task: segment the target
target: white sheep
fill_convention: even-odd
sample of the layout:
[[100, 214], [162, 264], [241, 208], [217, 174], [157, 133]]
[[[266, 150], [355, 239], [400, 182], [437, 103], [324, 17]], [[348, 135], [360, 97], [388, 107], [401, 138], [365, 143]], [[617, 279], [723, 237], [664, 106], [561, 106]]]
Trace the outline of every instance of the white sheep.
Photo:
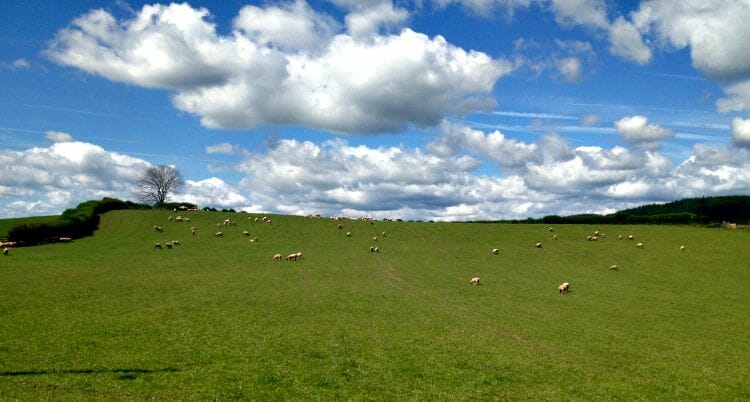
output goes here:
[[549, 230], [550, 232], [554, 232], [554, 228], [550, 227]]
[[160, 226], [154, 226], [154, 230], [157, 232], [163, 232], [163, 228]]
[[6, 246], [6, 248], [3, 248], [3, 255], [5, 256], [9, 255], [9, 250]]
[[623, 236], [622, 235], [618, 235], [618, 239], [621, 240], [623, 240]]
[[220, 231], [216, 233], [215, 236], [216, 237], [223, 237], [223, 232]]
[[286, 260], [297, 260], [297, 254], [295, 253], [291, 253], [293, 254], [289, 254], [286, 258]]
[[634, 235], [628, 235], [628, 239], [630, 240], [634, 240], [635, 236], [634, 238]]
[[181, 244], [179, 240], [174, 240], [173, 239], [172, 244], [176, 246]]
[[542, 248], [542, 243], [540, 242], [538, 242], [534, 244], [534, 247], [537, 248]]
[[599, 236], [600, 232], [598, 230], [594, 232], [594, 236]]
[[194, 230], [191, 230], [192, 235], [196, 235], [197, 234], [197, 230], [193, 229]]
[[242, 235], [248, 237], [246, 236], [250, 236], [250, 233], [247, 231], [243, 231]]
[[555, 233], [553, 236], [553, 240], [558, 240], [558, 237]]
[[564, 294], [564, 293], [568, 293], [570, 286], [571, 285], [567, 282], [563, 283], [558, 287], [559, 293]]
[[162, 245], [158, 242], [156, 244], [155, 242], [154, 248], [157, 249], [162, 249]]
[[281, 261], [282, 257], [282, 255], [280, 254], [274, 254], [273, 259], [273, 260], [277, 261]]
[[380, 252], [378, 247], [375, 247], [374, 250], [374, 252], [379, 253]]
[[303, 253], [301, 252], [297, 252], [296, 254], [296, 258], [294, 259], [301, 259], [303, 255]]
[[619, 269], [618, 265], [616, 264], [614, 264], [609, 267], [609, 270], [618, 271]]
[[348, 237], [352, 237], [352, 233], [350, 232], [346, 232], [346, 236]]
[[475, 286], [480, 284], [480, 278], [478, 277], [474, 277], [470, 279], [470, 284]]
[[636, 247], [643, 249], [644, 248], [644, 244], [641, 242], [640, 242], [636, 244]]
[[386, 237], [386, 232], [382, 232], [382, 237]]
[[173, 244], [170, 242], [166, 242], [165, 244], [167, 248], [167, 249], [171, 249], [173, 248]]
[[594, 235], [595, 236], [588, 236], [588, 240], [591, 241], [598, 241], [598, 236]]
[[686, 248], [683, 244], [682, 246], [681, 244], [680, 249], [681, 252], [685, 252], [686, 250]]
[[493, 248], [495, 249], [492, 249], [492, 254], [496, 254], [495, 255], [499, 254], [499, 250], [497, 248]]
[[343, 225], [339, 224], [337, 226], [338, 229], [343, 229]]

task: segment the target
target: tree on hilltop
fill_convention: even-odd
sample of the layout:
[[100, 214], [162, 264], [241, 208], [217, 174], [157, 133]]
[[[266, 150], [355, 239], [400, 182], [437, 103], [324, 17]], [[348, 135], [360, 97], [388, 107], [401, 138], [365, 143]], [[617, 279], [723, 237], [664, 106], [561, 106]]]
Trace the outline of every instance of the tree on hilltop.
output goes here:
[[165, 203], [171, 193], [178, 193], [184, 184], [184, 181], [179, 171], [173, 167], [165, 165], [147, 167], [137, 182], [136, 195], [142, 202], [158, 205]]

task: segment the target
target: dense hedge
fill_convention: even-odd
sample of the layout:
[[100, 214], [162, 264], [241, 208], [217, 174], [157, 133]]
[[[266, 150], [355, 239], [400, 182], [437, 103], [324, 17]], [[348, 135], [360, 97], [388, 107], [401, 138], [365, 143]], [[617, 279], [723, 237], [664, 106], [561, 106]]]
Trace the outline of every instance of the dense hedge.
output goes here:
[[100, 214], [113, 210], [126, 209], [150, 209], [148, 205], [134, 203], [129, 201], [123, 201], [112, 198], [104, 198], [100, 201], [93, 200], [84, 202], [71, 209], [66, 209], [54, 222], [36, 223], [25, 223], [15, 226], [8, 231], [8, 240], [28, 244], [38, 244], [56, 241], [61, 237], [79, 238], [85, 236], [91, 235], [98, 226]]

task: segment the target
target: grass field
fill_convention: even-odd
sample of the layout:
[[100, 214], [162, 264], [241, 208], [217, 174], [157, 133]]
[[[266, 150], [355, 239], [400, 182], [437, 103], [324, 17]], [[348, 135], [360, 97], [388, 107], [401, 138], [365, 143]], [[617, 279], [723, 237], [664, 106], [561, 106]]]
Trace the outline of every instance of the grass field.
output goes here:
[[[251, 214], [189, 212], [192, 223], [169, 222], [164, 211], [116, 211], [104, 214], [96, 235], [69, 243], [14, 249], [0, 260], [0, 400], [248, 399], [267, 400], [466, 400], [487, 399], [570, 400], [750, 400], [750, 232], [673, 226], [556, 226], [556, 242], [547, 226], [519, 224], [415, 223], [344, 221], [342, 230], [334, 220], [272, 215], [272, 225], [255, 222]], [[301, 261], [271, 261], [274, 253], [304, 252]], [[224, 238], [214, 238], [217, 221], [236, 219], [237, 226], [222, 227]], [[175, 249], [154, 250], [154, 242], [182, 241]], [[585, 239], [595, 229], [609, 235], [595, 243]], [[560, 282], [571, 282], [570, 294], [557, 294]], [[635, 234], [637, 241], [617, 240], [617, 234]], [[260, 240], [251, 244], [241, 231], [248, 230]], [[468, 284], [473, 275], [482, 278], [480, 287]], [[163, 225], [165, 233], [155, 233], [153, 225]], [[190, 235], [191, 225], [200, 228], [197, 236]], [[378, 246], [381, 253], [370, 253], [369, 246]], [[531, 247], [540, 240], [544, 248]], [[620, 271], [607, 269], [617, 263]]]

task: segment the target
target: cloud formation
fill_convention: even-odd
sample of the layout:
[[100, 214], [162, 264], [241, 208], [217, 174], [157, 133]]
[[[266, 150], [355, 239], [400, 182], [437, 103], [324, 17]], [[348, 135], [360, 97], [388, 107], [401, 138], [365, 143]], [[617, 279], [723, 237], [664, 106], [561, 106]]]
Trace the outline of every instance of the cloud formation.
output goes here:
[[643, 116], [637, 115], [623, 118], [615, 122], [615, 128], [622, 136], [625, 141], [632, 144], [648, 148], [654, 148], [659, 146], [659, 142], [674, 137], [673, 131], [655, 124], [649, 124], [647, 118]]
[[745, 147], [750, 148], [750, 119], [733, 118], [731, 128], [733, 140], [734, 144], [740, 147]]
[[401, 131], [410, 125], [435, 126], [448, 114], [474, 111], [478, 107], [485, 107], [496, 81], [513, 70], [512, 63], [451, 45], [441, 36], [429, 37], [406, 28], [396, 34], [372, 34], [363, 39], [358, 37], [389, 21], [396, 23], [402, 19], [397, 9], [395, 18], [384, 18], [385, 13], [359, 7], [354, 12], [367, 14], [347, 21], [355, 35], [337, 33], [335, 21], [312, 10], [303, 0], [281, 6], [247, 6], [241, 9], [230, 34], [218, 35], [206, 8], [192, 8], [189, 4], [146, 5], [130, 20], [119, 21], [104, 10], [92, 11], [75, 19], [70, 26], [58, 32], [46, 54], [57, 62], [120, 82], [175, 91], [173, 102], [178, 109], [197, 115], [205, 127], [236, 129], [253, 127], [261, 123], [303, 125], [336, 132], [366, 134]]

